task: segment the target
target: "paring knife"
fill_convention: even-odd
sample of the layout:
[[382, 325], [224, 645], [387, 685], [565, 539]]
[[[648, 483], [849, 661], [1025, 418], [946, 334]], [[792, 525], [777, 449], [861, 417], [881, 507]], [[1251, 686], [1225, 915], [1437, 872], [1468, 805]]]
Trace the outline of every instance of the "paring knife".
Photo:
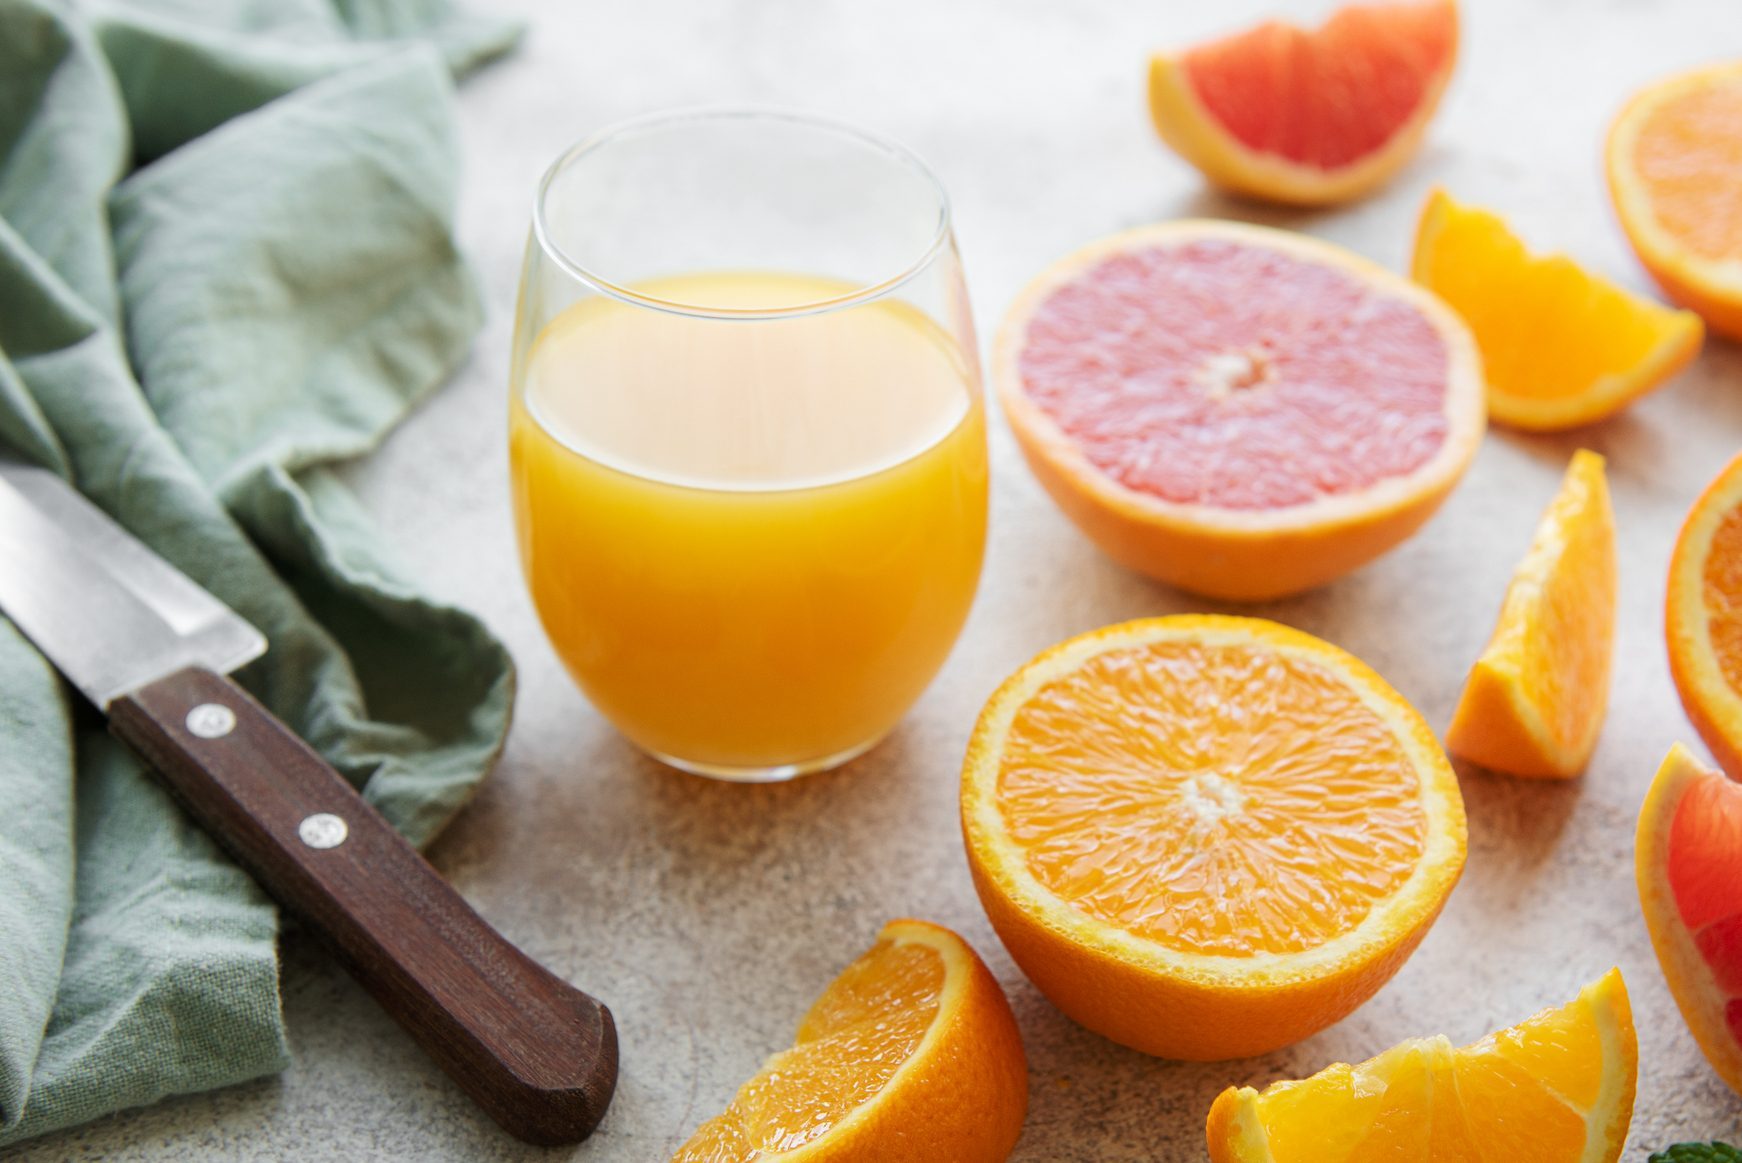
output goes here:
[[179, 802], [267, 891], [330, 944], [352, 974], [470, 1096], [507, 1131], [530, 1142], [552, 1146], [584, 1139], [602, 1117], [616, 1084], [618, 1040], [607, 1007], [549, 973], [498, 934], [315, 752], [225, 675], [264, 653], [268, 644], [256, 629], [142, 544], [55, 475], [0, 456], [0, 608], [109, 720], [110, 730], [153, 766]]

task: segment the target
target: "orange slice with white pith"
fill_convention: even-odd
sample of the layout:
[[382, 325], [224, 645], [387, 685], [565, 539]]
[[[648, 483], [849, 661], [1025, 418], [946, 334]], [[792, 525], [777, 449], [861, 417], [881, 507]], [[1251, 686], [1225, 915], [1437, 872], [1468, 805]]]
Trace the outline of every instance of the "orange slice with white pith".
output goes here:
[[1714, 478], [1690, 508], [1671, 556], [1666, 598], [1666, 636], [1671, 673], [1686, 713], [1722, 768], [1734, 778], [1742, 778], [1742, 458], [1739, 454]]
[[1383, 679], [1348, 653], [1307, 634], [1260, 619], [1179, 615], [1124, 623], [1072, 639], [1040, 655], [1010, 677], [988, 701], [971, 739], [962, 775], [962, 814], [970, 871], [994, 927], [1021, 969], [1066, 1015], [1114, 1040], [1161, 1057], [1206, 1060], [1258, 1055], [1303, 1038], [1348, 1015], [1394, 975], [1435, 920], [1463, 867], [1467, 835], [1460, 792], [1444, 754], [1421, 717]]
[[1618, 115], [1607, 140], [1606, 166], [1610, 189], [1619, 219], [1638, 256], [1671, 299], [1700, 314], [1715, 331], [1742, 341], [1742, 178], [1742, 61], [1732, 61], [1688, 71], [1655, 83], [1638, 93]]

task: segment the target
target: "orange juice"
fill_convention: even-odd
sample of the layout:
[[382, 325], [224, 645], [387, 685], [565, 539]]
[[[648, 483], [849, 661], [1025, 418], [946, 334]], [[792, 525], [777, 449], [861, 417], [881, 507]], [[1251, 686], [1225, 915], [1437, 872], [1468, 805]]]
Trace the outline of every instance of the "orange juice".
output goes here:
[[[567, 309], [546, 325], [516, 369], [510, 428], [513, 487], [523, 568], [550, 641], [596, 707], [639, 746], [680, 766], [717, 774], [772, 775], [830, 765], [870, 745], [891, 728], [940, 667], [966, 617], [978, 579], [985, 536], [987, 473], [983, 411], [975, 375], [946, 333], [912, 306], [889, 300], [777, 319], [695, 317], [595, 296]], [[711, 308], [758, 308], [828, 300], [850, 289], [831, 280], [772, 273], [712, 273], [655, 280], [635, 289], [659, 300]]]

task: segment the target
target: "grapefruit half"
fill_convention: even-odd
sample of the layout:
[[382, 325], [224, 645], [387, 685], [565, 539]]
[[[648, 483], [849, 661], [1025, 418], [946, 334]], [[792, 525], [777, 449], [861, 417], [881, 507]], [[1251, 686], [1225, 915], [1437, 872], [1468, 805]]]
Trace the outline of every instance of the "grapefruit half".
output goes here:
[[1321, 205], [1353, 199], [1385, 182], [1415, 154], [1450, 78], [1457, 55], [1459, 24], [1456, 0], [1415, 0], [1404, 3], [1361, 3], [1344, 6], [1317, 30], [1273, 20], [1225, 38], [1152, 58], [1149, 85], [1151, 116], [1162, 139], [1215, 183], [1239, 193], [1290, 204]]
[[1476, 347], [1465, 324], [1432, 293], [1335, 245], [1290, 233], [1232, 222], [1184, 220], [1124, 232], [1081, 249], [1047, 269], [1022, 292], [1005, 317], [993, 354], [995, 389], [1028, 463], [1054, 500], [1110, 557], [1160, 580], [1217, 598], [1252, 601], [1279, 597], [1325, 583], [1365, 563], [1409, 536], [1431, 515], [1467, 469], [1485, 427], [1484, 382]]
[[1654, 778], [1641, 811], [1636, 838], [1636, 879], [1645, 920], [1666, 981], [1695, 1039], [1716, 1071], [1730, 1087], [1742, 1095], [1742, 786], [1701, 763], [1679, 743], [1672, 748]]

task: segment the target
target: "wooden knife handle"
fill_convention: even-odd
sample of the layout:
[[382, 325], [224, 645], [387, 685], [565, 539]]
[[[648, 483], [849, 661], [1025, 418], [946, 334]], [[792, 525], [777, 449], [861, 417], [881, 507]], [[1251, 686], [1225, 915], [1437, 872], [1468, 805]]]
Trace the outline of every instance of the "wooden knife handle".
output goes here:
[[109, 708], [111, 730], [155, 767], [186, 810], [279, 902], [325, 939], [354, 976], [450, 1076], [508, 1132], [531, 1143], [554, 1145], [578, 1141], [592, 1131], [610, 1102], [618, 1068], [614, 1022], [605, 1006], [552, 975], [497, 933], [347, 782], [288, 728], [229, 679], [195, 666], [116, 699]]

